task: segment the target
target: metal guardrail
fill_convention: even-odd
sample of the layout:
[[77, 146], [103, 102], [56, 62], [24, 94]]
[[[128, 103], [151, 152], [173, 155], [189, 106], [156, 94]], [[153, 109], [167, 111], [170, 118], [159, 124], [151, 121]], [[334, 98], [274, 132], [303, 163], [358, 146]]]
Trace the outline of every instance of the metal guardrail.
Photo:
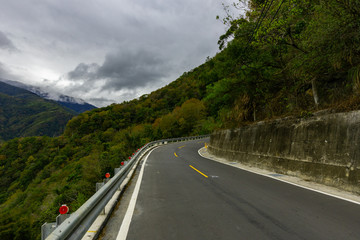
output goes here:
[[84, 236], [89, 228], [105, 207], [106, 205], [120, 186], [134, 165], [151, 147], [163, 144], [174, 142], [194, 140], [208, 137], [211, 135], [204, 135], [200, 136], [166, 139], [150, 142], [140, 149], [123, 168], [90, 198], [76, 211], [67, 218], [47, 236], [43, 236], [47, 240], [80, 239]]

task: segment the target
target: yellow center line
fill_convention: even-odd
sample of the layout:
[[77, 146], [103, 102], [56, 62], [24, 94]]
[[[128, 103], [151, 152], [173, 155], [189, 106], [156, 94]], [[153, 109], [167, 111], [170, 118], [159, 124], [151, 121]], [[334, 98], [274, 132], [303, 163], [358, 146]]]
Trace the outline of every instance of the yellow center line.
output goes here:
[[176, 153], [174, 152], [175, 157], [178, 157]]
[[185, 145], [183, 146], [177, 147], [180, 149], [184, 147], [185, 147]]
[[205, 177], [208, 178], [208, 176], [203, 173], [202, 172], [198, 170], [194, 167], [191, 165], [189, 165], [190, 167]]
[[96, 233], [98, 231], [88, 231], [86, 232]]

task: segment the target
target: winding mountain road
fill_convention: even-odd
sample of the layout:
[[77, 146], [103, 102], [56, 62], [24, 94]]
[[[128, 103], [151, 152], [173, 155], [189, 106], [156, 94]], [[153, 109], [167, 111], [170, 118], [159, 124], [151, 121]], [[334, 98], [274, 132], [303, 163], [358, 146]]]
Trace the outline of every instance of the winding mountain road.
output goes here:
[[[128, 210], [128, 220], [123, 220], [121, 229], [116, 239], [187, 239], [293, 239], [360, 239], [360, 205], [339, 199], [259, 175], [203, 158], [198, 154], [198, 150], [204, 146], [204, 141], [193, 141], [164, 145], [153, 150], [142, 164], [143, 172], [140, 172], [135, 188], [131, 201], [134, 211]], [[120, 226], [115, 227], [119, 232]]]

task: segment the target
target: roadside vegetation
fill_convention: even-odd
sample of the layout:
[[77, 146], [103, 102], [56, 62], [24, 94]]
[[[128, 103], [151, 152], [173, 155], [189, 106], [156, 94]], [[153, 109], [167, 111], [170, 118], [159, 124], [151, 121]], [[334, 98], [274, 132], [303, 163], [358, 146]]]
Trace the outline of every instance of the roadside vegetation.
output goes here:
[[228, 26], [228, 31], [219, 38], [220, 52], [200, 66], [184, 74], [175, 81], [157, 91], [134, 100], [82, 113], [69, 121], [63, 134], [59, 137], [37, 137], [15, 138], [0, 145], [0, 239], [39, 239], [41, 225], [45, 222], [53, 222], [58, 212], [60, 204], [68, 204], [72, 213], [87, 200], [95, 191], [95, 182], [100, 181], [106, 172], [111, 172], [136, 149], [148, 142], [157, 139], [211, 133], [214, 129], [236, 127], [258, 121], [286, 116], [305, 117], [311, 116], [313, 112], [323, 109], [333, 109], [337, 111], [348, 111], [360, 108], [360, 2], [356, 0], [267, 0], [251, 0], [249, 4], [249, 10], [244, 18], [231, 17], [231, 13], [223, 20]]

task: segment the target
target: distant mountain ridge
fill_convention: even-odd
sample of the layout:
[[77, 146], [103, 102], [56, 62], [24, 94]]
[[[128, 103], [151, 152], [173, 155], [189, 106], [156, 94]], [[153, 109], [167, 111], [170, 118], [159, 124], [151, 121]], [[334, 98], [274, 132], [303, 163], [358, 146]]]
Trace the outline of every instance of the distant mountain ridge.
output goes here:
[[33, 93], [45, 99], [51, 100], [55, 101], [61, 105], [74, 111], [78, 114], [98, 107], [95, 106], [90, 104], [79, 98], [77, 98], [69, 96], [55, 92], [49, 92], [39, 87], [34, 86], [11, 80], [5, 79], [1, 79], [0, 77], [0, 81], [18, 88], [24, 89]]
[[33, 93], [24, 89], [16, 87], [0, 81], [0, 142], [6, 140], [18, 137], [33, 136], [57, 136], [62, 134], [67, 123], [70, 119], [76, 115], [75, 112], [58, 104], [57, 102], [44, 99]]

